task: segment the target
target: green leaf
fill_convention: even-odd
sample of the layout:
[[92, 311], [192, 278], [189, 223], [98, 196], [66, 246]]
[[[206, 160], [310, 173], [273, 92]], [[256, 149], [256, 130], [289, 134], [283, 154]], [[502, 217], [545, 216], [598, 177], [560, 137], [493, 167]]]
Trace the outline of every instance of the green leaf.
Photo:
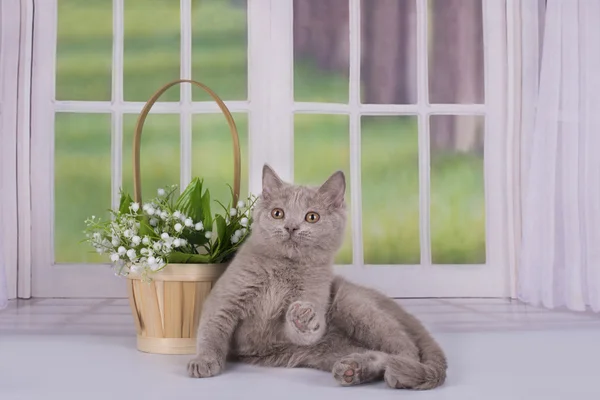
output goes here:
[[217, 232], [216, 246], [214, 246], [213, 252], [213, 256], [217, 256], [222, 249], [226, 247], [229, 240], [229, 237], [227, 233], [227, 225], [225, 220], [222, 215], [216, 215], [215, 219]]
[[171, 252], [168, 257], [168, 263], [180, 263], [184, 264], [191, 263], [199, 263], [201, 264], [210, 263], [211, 259], [210, 255], [206, 254], [189, 254], [178, 252]]
[[185, 233], [184, 237], [190, 244], [198, 246], [202, 246], [208, 242], [209, 241], [205, 236], [205, 231], [197, 231], [199, 232], [194, 232], [190, 234]]
[[220, 263], [225, 262], [232, 258], [233, 258], [238, 249], [237, 247], [233, 247], [217, 255], [213, 260], [214, 263]]
[[202, 220], [205, 230], [212, 230], [213, 223], [211, 210], [210, 203], [211, 200], [209, 190], [207, 189], [202, 197], [201, 202], [201, 206], [203, 214]]
[[195, 221], [199, 221], [203, 219], [202, 194], [202, 186], [203, 182], [198, 178], [194, 178], [179, 197], [175, 205], [175, 209], [180, 211], [187, 216], [191, 218]]
[[120, 198], [119, 213], [125, 213], [129, 212], [129, 208], [130, 206], [133, 202], [133, 200], [129, 194], [125, 194], [123, 191]]
[[138, 219], [140, 223], [139, 235], [143, 237], [144, 236], [155, 237], [156, 235], [149, 223], [149, 217], [143, 215], [139, 215]]

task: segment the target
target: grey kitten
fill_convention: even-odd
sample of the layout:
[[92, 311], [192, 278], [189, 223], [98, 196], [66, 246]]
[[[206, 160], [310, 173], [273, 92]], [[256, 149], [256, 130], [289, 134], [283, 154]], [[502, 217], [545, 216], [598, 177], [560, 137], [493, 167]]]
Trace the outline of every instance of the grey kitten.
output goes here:
[[334, 256], [342, 244], [346, 219], [344, 198], [345, 180], [343, 172], [336, 172], [319, 188], [296, 186], [284, 182], [266, 164], [263, 170], [263, 192], [254, 211], [253, 232], [214, 287], [204, 305], [198, 331], [197, 355], [188, 365], [189, 376], [200, 378], [215, 376], [223, 371], [228, 356], [245, 362], [267, 366], [306, 367], [330, 371], [341, 385], [354, 385], [383, 378], [391, 388], [432, 389], [445, 382], [447, 363], [443, 351], [417, 319], [405, 311], [393, 300], [374, 290], [357, 285], [335, 275], [332, 270]]

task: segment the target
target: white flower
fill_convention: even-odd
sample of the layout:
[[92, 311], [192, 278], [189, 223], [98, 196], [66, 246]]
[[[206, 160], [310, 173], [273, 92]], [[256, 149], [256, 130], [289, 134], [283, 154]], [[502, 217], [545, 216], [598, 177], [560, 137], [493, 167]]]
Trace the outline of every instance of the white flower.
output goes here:
[[154, 265], [156, 261], [155, 257], [151, 256], [149, 257], [148, 257], [147, 261], [150, 266]]
[[144, 204], [142, 208], [145, 212], [146, 211], [150, 208], [150, 205], [148, 204]]
[[148, 236], [146, 236], [142, 239], [142, 243], [145, 245], [148, 245], [150, 242], [150, 240]]
[[143, 248], [140, 250], [140, 254], [144, 255], [148, 255], [148, 250], [147, 248]]
[[244, 213], [246, 216], [247, 217], [251, 216], [250, 215], [250, 210], [248, 210]]
[[181, 238], [180, 240], [179, 238], [181, 246], [185, 246], [187, 244], [187, 240], [186, 240], [183, 238]]
[[231, 208], [230, 211], [230, 216], [233, 217], [237, 215], [237, 209], [233, 208]]
[[234, 232], [234, 236], [240, 237], [242, 235], [242, 231], [241, 230], [237, 230]]
[[155, 242], [153, 246], [153, 249], [156, 251], [160, 251], [160, 250], [162, 247], [162, 243], [160, 242]]
[[176, 211], [173, 213], [173, 217], [175, 218], [179, 218], [181, 217], [181, 213], [180, 211]]
[[160, 214], [161, 219], [166, 220], [168, 217], [168, 213], [166, 211], [162, 211]]
[[249, 221], [248, 218], [245, 217], [240, 220], [240, 225], [244, 227], [246, 227], [247, 226]]
[[160, 269], [164, 266], [164, 263], [162, 259], [161, 258], [157, 258], [155, 261], [155, 264], [150, 267], [153, 271], [156, 271]]
[[162, 210], [158, 208], [155, 209], [155, 214], [156, 216], [160, 216], [160, 215], [162, 212]]
[[244, 208], [245, 206], [245, 202], [240, 200], [237, 204], [237, 207], [240, 208]]
[[130, 270], [130, 272], [136, 274], [134, 273], [139, 273], [141, 268], [140, 266], [136, 265], [131, 265]]
[[208, 239], [210, 239], [212, 236], [212, 232], [208, 231], [205, 233], [205, 237]]
[[200, 231], [204, 229], [203, 223], [201, 222], [199, 222], [195, 224], [195, 230]]
[[190, 218], [186, 218], [184, 222], [185, 226], [190, 227], [192, 227], [194, 224], [192, 219]]
[[122, 255], [126, 253], [127, 250], [126, 249], [124, 246], [120, 246], [117, 251], [118, 251], [118, 254]]
[[110, 258], [112, 262], [115, 262], [119, 260], [120, 258], [119, 254], [115, 253], [114, 253], [112, 254], [111, 254]]
[[240, 238], [238, 236], [234, 235], [231, 238], [231, 243], [235, 244], [239, 242]]
[[163, 249], [166, 251], [170, 251], [172, 247], [171, 244], [172, 243], [166, 242], [163, 245]]
[[130, 259], [134, 259], [136, 256], [136, 251], [133, 249], [128, 249], [126, 255], [127, 253], [127, 255]]
[[130, 208], [133, 212], [137, 212], [138, 211], [140, 207], [139, 203], [135, 202], [130, 205]]
[[141, 239], [140, 237], [136, 235], [137, 236], [133, 236], [132, 241], [135, 245], [139, 245], [141, 243]]
[[183, 227], [180, 223], [176, 223], [178, 224], [175, 224], [174, 228], [176, 232], [181, 232], [183, 228]]
[[132, 231], [128, 229], [124, 231], [123, 234], [126, 238], [129, 238], [133, 236], [132, 232], [130, 232]]
[[152, 265], [151, 264], [150, 269], [153, 271], [158, 271], [161, 267], [162, 269], [162, 265], [156, 263]]
[[163, 232], [161, 235], [161, 239], [165, 240], [169, 239], [169, 234], [167, 232]]
[[158, 196], [162, 196], [161, 197], [165, 195], [166, 193], [164, 189], [162, 188], [160, 188], [157, 190]]
[[247, 233], [247, 229], [246, 228], [242, 228], [241, 230], [241, 234], [244, 235]]
[[148, 215], [154, 215], [155, 211], [156, 210], [152, 207], [148, 207], [148, 209], [146, 211]]
[[173, 247], [179, 247], [181, 246], [181, 242], [180, 239], [175, 239], [173, 242]]
[[96, 250], [98, 254], [103, 254], [104, 251], [103, 250], [101, 247], [97, 247]]
[[112, 245], [114, 246], [118, 246], [120, 242], [119, 241], [119, 240], [115, 238], [113, 239], [112, 240]]
[[230, 219], [228, 218], [226, 218], [225, 221], [227, 225], [230, 223]]
[[158, 222], [159, 221], [155, 218], [151, 218], [149, 222], [151, 226], [157, 226]]

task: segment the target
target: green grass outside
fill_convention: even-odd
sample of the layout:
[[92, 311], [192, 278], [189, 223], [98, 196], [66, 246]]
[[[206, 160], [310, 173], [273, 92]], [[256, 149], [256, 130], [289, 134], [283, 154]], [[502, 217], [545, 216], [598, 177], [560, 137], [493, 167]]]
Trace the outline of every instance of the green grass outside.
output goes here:
[[[364, 248], [365, 262], [373, 264], [411, 264], [420, 262], [417, 118], [408, 116], [364, 117], [362, 121], [361, 168]], [[100, 216], [110, 205], [111, 169], [110, 115], [58, 113], [56, 120], [55, 163], [55, 256], [57, 262], [106, 262], [80, 243], [83, 220], [94, 214]], [[436, 153], [431, 162], [431, 236], [433, 261], [437, 263], [485, 263], [485, 219], [482, 157], [475, 154]], [[57, 69], [57, 99], [106, 101], [111, 99], [112, 1], [60, 0]], [[125, 12], [124, 97], [126, 101], [145, 101], [156, 88], [179, 75], [179, 2], [168, 0], [126, 0]], [[223, 0], [205, 0], [193, 2], [193, 78], [206, 83], [226, 100], [245, 100], [247, 96], [246, 10]], [[335, 115], [296, 115], [295, 120], [295, 178], [298, 183], [320, 184], [337, 168], [349, 173], [348, 116]], [[227, 125], [222, 115], [194, 115], [192, 150], [193, 175], [204, 177], [215, 199], [226, 200], [233, 174], [232, 148]], [[146, 121], [142, 145], [143, 198], [153, 197], [157, 187], [179, 182], [179, 116], [153, 114]], [[343, 76], [320, 72], [309, 60], [295, 63], [296, 100], [347, 102], [347, 81]], [[124, 119], [123, 156], [123, 187], [131, 192], [131, 144], [136, 115], [126, 115]], [[246, 114], [235, 114], [234, 118], [240, 130], [243, 160], [247, 160], [248, 123]], [[352, 262], [350, 220], [345, 244], [338, 257], [339, 264]], [[178, 101], [179, 89], [174, 87], [163, 96], [162, 101]], [[242, 193], [247, 193], [247, 165], [243, 163]], [[194, 92], [194, 100], [209, 100], [203, 93]]]

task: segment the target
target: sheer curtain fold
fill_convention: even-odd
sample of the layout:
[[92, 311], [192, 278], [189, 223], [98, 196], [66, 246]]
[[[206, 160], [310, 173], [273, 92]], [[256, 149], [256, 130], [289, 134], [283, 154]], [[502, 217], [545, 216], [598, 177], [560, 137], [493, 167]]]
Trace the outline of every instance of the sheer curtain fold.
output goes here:
[[[6, 307], [7, 304], [8, 294], [5, 261], [4, 242], [3, 238], [4, 222], [2, 216], [2, 211], [4, 207], [3, 195], [5, 187], [2, 173], [0, 172], [0, 310]], [[2, 63], [4, 52], [2, 51], [5, 35], [1, 26], [3, 22], [4, 12], [2, 4], [0, 4], [0, 86], [4, 81], [5, 70]], [[0, 130], [4, 131], [4, 125], [2, 116], [0, 114]], [[0, 92], [0, 106], [3, 101], [3, 97]], [[6, 133], [0, 132], [3, 136]], [[0, 143], [3, 144], [1, 139]]]
[[[544, 14], [533, 28], [524, 24], [537, 18], [531, 4], [522, 7], [523, 40], [531, 45], [523, 47], [523, 64], [522, 97], [534, 99], [536, 107], [523, 108], [522, 134], [522, 178], [524, 184], [522, 194], [522, 241], [518, 280], [518, 294], [520, 299], [530, 303], [551, 308], [565, 306], [574, 310], [583, 310], [590, 306], [595, 312], [600, 310], [600, 2], [593, 0], [547, 0]], [[535, 40], [542, 52], [530, 51]], [[543, 33], [538, 36], [534, 30], [543, 25]], [[531, 73], [532, 64], [539, 69], [539, 74]]]
[[[4, 253], [3, 244], [2, 229], [0, 229], [0, 310], [6, 307], [8, 299], [7, 287], [6, 274], [4, 262]], [[2, 226], [2, 222], [0, 219], [0, 227]]]

